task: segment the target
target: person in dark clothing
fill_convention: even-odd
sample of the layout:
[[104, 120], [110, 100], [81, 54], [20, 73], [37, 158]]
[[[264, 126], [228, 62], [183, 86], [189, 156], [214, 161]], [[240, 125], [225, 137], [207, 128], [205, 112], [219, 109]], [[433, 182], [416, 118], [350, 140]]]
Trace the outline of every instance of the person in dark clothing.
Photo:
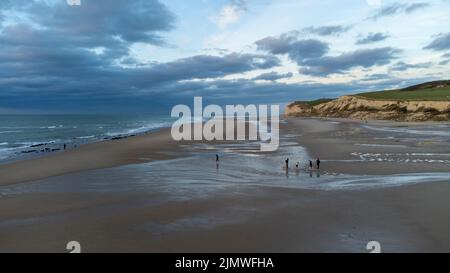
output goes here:
[[64, 142], [64, 150], [66, 150], [66, 144]]
[[313, 168], [313, 164], [312, 160], [309, 160], [309, 169], [311, 170]]
[[220, 155], [216, 154], [216, 163], [219, 162], [219, 156]]
[[318, 157], [316, 161], [317, 169], [320, 169], [320, 164], [321, 162], [319, 158]]
[[286, 170], [289, 169], [289, 158], [287, 158], [285, 162], [286, 164]]

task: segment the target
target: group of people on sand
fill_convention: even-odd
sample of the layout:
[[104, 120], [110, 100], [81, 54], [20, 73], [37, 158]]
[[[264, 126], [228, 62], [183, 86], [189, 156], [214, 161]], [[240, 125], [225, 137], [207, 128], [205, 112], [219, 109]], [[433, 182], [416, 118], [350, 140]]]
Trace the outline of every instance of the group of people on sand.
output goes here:
[[[319, 158], [317, 158], [316, 161], [316, 168], [314, 169], [318, 170], [320, 169], [320, 164], [321, 162]], [[289, 159], [288, 157], [285, 161], [285, 169], [288, 170], [289, 170]], [[219, 156], [220, 155], [216, 154], [216, 168], [220, 167], [219, 166]], [[313, 170], [314, 168], [312, 160], [309, 160], [309, 170]], [[297, 162], [295, 166], [297, 170], [298, 170], [300, 166], [298, 165], [301, 163]]]
[[[316, 168], [314, 169], [318, 170], [320, 169], [320, 164], [321, 162], [319, 158], [317, 158], [316, 161]], [[288, 170], [289, 170], [289, 159], [288, 157], [285, 161], [285, 169]], [[313, 163], [313, 161], [311, 160], [309, 160], [309, 170], [313, 170], [314, 168]], [[297, 170], [300, 166], [298, 165], [301, 163], [297, 162], [295, 166]]]

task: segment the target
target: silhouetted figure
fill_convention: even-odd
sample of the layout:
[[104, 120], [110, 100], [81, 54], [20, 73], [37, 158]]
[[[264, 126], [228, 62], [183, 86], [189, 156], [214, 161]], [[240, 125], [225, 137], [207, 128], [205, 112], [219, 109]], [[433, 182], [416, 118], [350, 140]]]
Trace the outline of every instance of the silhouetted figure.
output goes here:
[[318, 157], [316, 161], [317, 169], [320, 169], [320, 163], [321, 163], [319, 158]]
[[313, 164], [312, 160], [309, 160], [309, 169], [311, 170], [313, 168]]
[[285, 162], [286, 164], [286, 170], [290, 169], [289, 168], [289, 158], [287, 158]]
[[219, 156], [220, 155], [216, 154], [216, 167], [218, 170], [219, 166]]
[[64, 150], [66, 150], [66, 144], [64, 142], [64, 146], [63, 144], [64, 147]]

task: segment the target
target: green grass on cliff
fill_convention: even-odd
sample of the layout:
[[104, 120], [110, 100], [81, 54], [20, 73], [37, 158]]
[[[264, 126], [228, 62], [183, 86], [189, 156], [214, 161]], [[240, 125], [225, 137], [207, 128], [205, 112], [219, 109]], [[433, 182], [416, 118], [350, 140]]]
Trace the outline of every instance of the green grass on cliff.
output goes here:
[[312, 100], [314, 101], [310, 101], [304, 102], [307, 104], [313, 107], [320, 104], [329, 102], [333, 100], [334, 99], [321, 98], [323, 99]]
[[375, 92], [361, 93], [356, 95], [372, 99], [383, 100], [413, 100], [420, 101], [450, 101], [450, 81], [440, 81], [438, 82], [431, 82], [398, 90], [392, 90]]
[[320, 104], [329, 102], [333, 100], [334, 99], [322, 98], [320, 99], [319, 99], [311, 101], [296, 101], [289, 105], [305, 105], [305, 104], [310, 106], [313, 107]]
[[446, 88], [426, 89], [419, 90], [413, 91], [397, 90], [363, 93], [357, 95], [360, 96], [372, 99], [385, 100], [409, 100], [432, 101], [450, 101], [450, 87], [444, 87]]

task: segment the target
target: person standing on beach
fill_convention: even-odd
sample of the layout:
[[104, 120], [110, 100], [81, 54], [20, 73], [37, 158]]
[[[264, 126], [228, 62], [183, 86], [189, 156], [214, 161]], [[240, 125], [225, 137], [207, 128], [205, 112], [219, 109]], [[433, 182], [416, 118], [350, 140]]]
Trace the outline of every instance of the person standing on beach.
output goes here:
[[312, 160], [309, 160], [309, 168], [311, 171], [313, 167], [313, 163]]
[[66, 150], [66, 144], [64, 142], [64, 150]]
[[216, 168], [219, 168], [219, 156], [220, 155], [216, 154]]
[[289, 168], [289, 158], [287, 158], [285, 162], [286, 166], [286, 170], [290, 169]]
[[319, 158], [318, 157], [316, 161], [317, 169], [320, 169], [320, 163], [321, 163]]

